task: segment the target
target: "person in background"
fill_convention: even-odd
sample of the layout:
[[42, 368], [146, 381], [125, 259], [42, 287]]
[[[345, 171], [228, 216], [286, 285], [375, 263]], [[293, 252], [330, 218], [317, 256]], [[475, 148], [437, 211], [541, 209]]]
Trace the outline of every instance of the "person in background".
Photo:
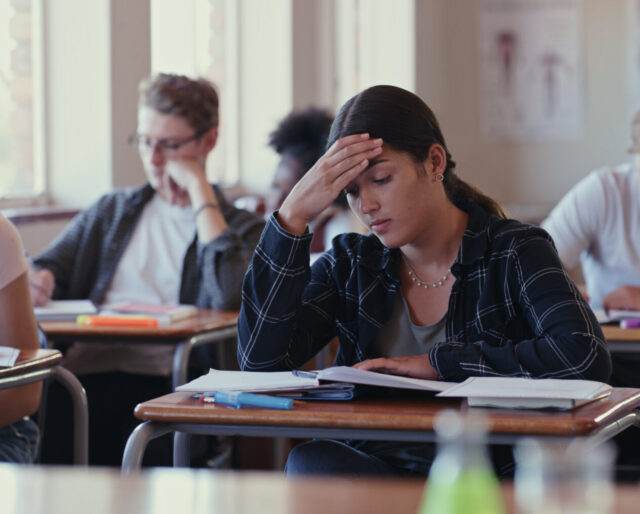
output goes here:
[[[640, 110], [633, 117], [631, 129], [632, 144], [628, 151], [634, 156], [632, 160], [614, 168], [606, 167], [593, 171], [573, 187], [561, 200], [541, 225], [552, 237], [564, 266], [570, 269], [580, 263], [586, 287], [586, 296], [592, 307], [598, 309], [621, 309], [640, 310]], [[632, 353], [613, 353], [612, 358], [613, 366], [610, 384], [619, 387], [640, 387], [640, 357]], [[640, 430], [635, 428], [624, 432], [617, 437], [619, 465], [640, 467], [640, 453], [637, 442]]]
[[[5, 217], [0, 214], [0, 258], [2, 262], [0, 269], [0, 345], [12, 347], [22, 350], [39, 348], [39, 339], [29, 293], [29, 285], [27, 276], [28, 268], [22, 243], [16, 229]], [[0, 462], [32, 463], [37, 455], [39, 435], [37, 425], [28, 417], [38, 409], [42, 387], [42, 383], [35, 383], [24, 386], [0, 390]]]
[[[200, 308], [238, 309], [240, 305], [241, 282], [265, 222], [249, 212], [237, 209], [228, 202], [218, 187], [207, 182], [205, 165], [207, 157], [214, 148], [218, 137], [218, 96], [211, 82], [179, 75], [160, 73], [141, 82], [139, 90], [138, 127], [131, 140], [138, 152], [148, 181], [143, 186], [118, 190], [105, 195], [75, 218], [57, 239], [36, 258], [29, 277], [36, 306], [50, 299], [89, 299], [98, 305], [129, 301], [151, 304], [192, 304]], [[172, 345], [124, 345], [115, 343], [107, 344], [73, 344], [66, 354], [65, 365], [78, 375], [87, 390], [91, 415], [90, 454], [92, 464], [119, 465], [126, 439], [134, 425], [133, 408], [139, 402], [170, 391], [170, 375], [173, 350]], [[200, 366], [209, 368], [213, 363], [200, 351]]]
[[[298, 368], [337, 335], [340, 343], [335, 363], [419, 378], [458, 382], [475, 375], [608, 380], [611, 369], [610, 356], [599, 325], [578, 289], [565, 272], [548, 234], [539, 228], [507, 219], [499, 205], [459, 178], [437, 121], [429, 107], [415, 94], [393, 86], [373, 86], [354, 96], [344, 105], [332, 125], [327, 150], [290, 192], [277, 212], [270, 217], [243, 283], [243, 300], [238, 325], [238, 363], [242, 370], [276, 371]], [[287, 473], [427, 474], [434, 454], [433, 445], [377, 442], [316, 440], [298, 446], [288, 455]], [[334, 238], [331, 249], [309, 265], [309, 223], [344, 191], [355, 215], [372, 231], [368, 235], [346, 234]]]
[[[293, 112], [280, 121], [275, 130], [270, 134], [269, 144], [281, 157], [275, 171], [269, 193], [266, 200], [266, 210], [269, 214], [278, 209], [293, 187], [323, 154], [333, 117], [326, 111], [312, 107], [300, 112]], [[344, 195], [339, 195], [334, 202], [310, 221], [310, 230], [314, 235], [311, 244], [311, 253], [323, 252], [331, 246], [331, 240], [339, 234], [349, 232], [362, 232], [363, 228], [348, 208], [348, 204]]]

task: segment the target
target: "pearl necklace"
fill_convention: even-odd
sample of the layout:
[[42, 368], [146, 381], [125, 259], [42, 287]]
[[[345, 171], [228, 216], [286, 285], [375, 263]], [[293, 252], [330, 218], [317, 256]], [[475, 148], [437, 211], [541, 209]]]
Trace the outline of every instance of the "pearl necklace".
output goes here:
[[408, 272], [409, 276], [413, 282], [417, 285], [426, 289], [431, 288], [435, 288], [442, 287], [452, 271], [450, 267], [443, 276], [438, 280], [434, 282], [430, 282], [421, 280], [417, 275], [409, 263], [403, 255], [402, 256], [404, 261], [408, 268]]

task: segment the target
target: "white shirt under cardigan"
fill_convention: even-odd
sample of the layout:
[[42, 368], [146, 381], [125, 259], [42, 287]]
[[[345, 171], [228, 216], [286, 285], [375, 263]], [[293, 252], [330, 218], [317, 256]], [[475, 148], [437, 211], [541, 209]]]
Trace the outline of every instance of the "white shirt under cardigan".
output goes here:
[[[155, 194], [145, 207], [119, 262], [105, 297], [105, 304], [127, 301], [151, 304], [178, 304], [183, 263], [186, 251], [197, 233], [193, 211], [190, 206], [183, 208], [171, 205]], [[96, 373], [114, 371], [153, 375], [170, 375], [174, 345], [101, 343], [75, 343], [67, 353], [64, 365], [78, 374]]]
[[640, 184], [638, 171], [633, 164], [625, 164], [613, 169], [609, 168], [594, 171], [572, 188], [541, 225], [553, 238], [562, 261], [569, 268], [575, 266], [580, 259], [590, 301], [593, 308], [601, 308], [603, 297], [623, 285], [640, 286]]

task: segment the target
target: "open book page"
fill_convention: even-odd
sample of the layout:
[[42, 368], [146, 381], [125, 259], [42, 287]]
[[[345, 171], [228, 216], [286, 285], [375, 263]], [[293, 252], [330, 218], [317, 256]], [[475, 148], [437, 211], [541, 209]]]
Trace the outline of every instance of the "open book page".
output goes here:
[[34, 308], [35, 317], [39, 321], [47, 321], [70, 320], [75, 321], [78, 315], [87, 314], [93, 314], [97, 313], [97, 309], [93, 302], [89, 300], [51, 300], [44, 306]]
[[252, 372], [212, 370], [207, 374], [177, 388], [178, 391], [208, 392], [222, 390], [247, 391], [259, 392], [313, 388], [318, 387], [320, 383], [335, 382], [429, 391], [442, 391], [455, 384], [437, 381], [424, 380], [360, 370], [352, 367], [341, 366], [329, 368], [316, 372], [309, 372], [302, 376], [294, 375], [291, 371], [277, 372]]
[[469, 399], [469, 405], [476, 405], [533, 408], [555, 407], [560, 408], [570, 408], [589, 401], [608, 396], [612, 389], [610, 385], [596, 381], [582, 380], [542, 379], [534, 379], [507, 377], [472, 377], [438, 394], [444, 397], [465, 397]]
[[318, 372], [318, 378], [323, 381], [335, 381], [377, 386], [417, 390], [438, 391], [443, 391], [457, 384], [454, 383], [432, 380], [427, 380], [363, 370], [346, 366], [338, 366], [325, 369]]
[[14, 366], [16, 362], [20, 352], [18, 349], [11, 347], [4, 346], [0, 346], [0, 367], [10, 367]]

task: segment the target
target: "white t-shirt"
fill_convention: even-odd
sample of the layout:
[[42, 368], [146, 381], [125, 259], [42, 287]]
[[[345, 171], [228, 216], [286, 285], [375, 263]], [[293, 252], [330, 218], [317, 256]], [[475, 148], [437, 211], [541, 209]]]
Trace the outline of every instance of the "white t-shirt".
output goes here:
[[[178, 304], [182, 272], [185, 254], [197, 233], [191, 206], [183, 208], [171, 205], [155, 194], [143, 210], [120, 260], [105, 296], [105, 304], [127, 301], [152, 304]], [[77, 343], [66, 353], [65, 366], [78, 374], [118, 371], [140, 374], [167, 375], [171, 372], [174, 345], [98, 343]]]
[[571, 189], [541, 225], [553, 238], [562, 261], [569, 268], [575, 266], [580, 259], [590, 301], [594, 308], [601, 308], [603, 297], [624, 285], [640, 286], [640, 183], [637, 168], [629, 163], [613, 169], [602, 169], [592, 172]]
[[28, 270], [28, 265], [25, 256], [22, 242], [16, 229], [11, 222], [6, 219], [1, 213], [0, 216], [0, 289], [4, 288]]

